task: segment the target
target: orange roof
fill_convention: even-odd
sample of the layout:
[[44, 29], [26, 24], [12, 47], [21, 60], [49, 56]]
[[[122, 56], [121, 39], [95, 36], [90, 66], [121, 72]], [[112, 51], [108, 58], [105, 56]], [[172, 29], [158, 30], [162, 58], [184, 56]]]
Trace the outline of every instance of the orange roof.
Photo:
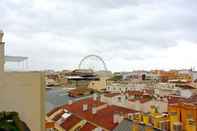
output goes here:
[[55, 127], [55, 123], [53, 122], [49, 122], [45, 121], [45, 128], [54, 128]]
[[70, 129], [82, 120], [74, 115], [72, 115], [66, 119], [61, 125], [65, 130], [69, 130]]
[[[91, 110], [93, 105], [96, 106], [102, 105], [105, 104], [97, 100], [98, 101], [94, 101], [92, 98], [88, 98], [88, 99], [78, 101], [70, 105], [65, 105], [64, 108], [65, 108], [72, 113], [77, 116], [81, 118], [96, 124], [97, 125], [106, 129], [111, 130], [118, 125], [116, 124], [114, 124], [113, 121], [113, 114], [116, 112], [120, 112], [124, 114], [132, 113], [137, 111], [116, 106], [106, 106], [108, 107], [101, 109], [103, 110], [99, 110], [96, 114], [92, 114], [92, 112]], [[88, 104], [88, 111], [83, 111], [82, 108], [83, 104]]]
[[79, 130], [82, 131], [91, 131], [97, 127], [89, 123], [87, 123]]

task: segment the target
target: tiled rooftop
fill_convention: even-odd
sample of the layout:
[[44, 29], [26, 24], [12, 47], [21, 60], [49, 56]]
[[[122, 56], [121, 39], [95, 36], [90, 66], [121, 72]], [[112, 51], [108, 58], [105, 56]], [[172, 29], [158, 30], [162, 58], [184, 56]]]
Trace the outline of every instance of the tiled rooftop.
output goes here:
[[[65, 108], [72, 113], [77, 116], [81, 118], [96, 124], [97, 125], [101, 127], [106, 129], [111, 130], [116, 126], [118, 125], [116, 124], [114, 124], [113, 121], [113, 114], [116, 112], [120, 112], [124, 114], [126, 114], [136, 112], [135, 110], [127, 109], [122, 107], [114, 106], [107, 106], [107, 107], [103, 109], [98, 111], [96, 114], [92, 114], [92, 112], [91, 110], [93, 105], [96, 106], [104, 105], [106, 103], [103, 103], [97, 100], [98, 101], [94, 101], [92, 98], [88, 98], [90, 99], [81, 100], [70, 105], [65, 105], [64, 108]], [[83, 104], [88, 104], [88, 111], [83, 111], [82, 108]]]
[[122, 93], [107, 93], [103, 95], [107, 97], [112, 97], [120, 95]]
[[91, 131], [97, 127], [89, 123], [87, 123], [79, 130], [82, 131]]
[[130, 96], [136, 95], [139, 96], [143, 95], [143, 92], [139, 91], [127, 91], [126, 93]]
[[178, 96], [172, 96], [168, 97], [168, 103], [171, 104], [176, 104], [183, 103], [197, 105], [197, 95], [193, 96], [189, 97], [191, 98], [185, 98]]
[[140, 102], [141, 103], [145, 103], [151, 100], [151, 98], [144, 97], [139, 100]]
[[70, 129], [82, 120], [74, 115], [72, 115], [66, 119], [61, 125], [65, 130], [69, 130]]
[[45, 121], [45, 126], [46, 130], [48, 128], [54, 128], [55, 127], [55, 123], [53, 122], [49, 122]]

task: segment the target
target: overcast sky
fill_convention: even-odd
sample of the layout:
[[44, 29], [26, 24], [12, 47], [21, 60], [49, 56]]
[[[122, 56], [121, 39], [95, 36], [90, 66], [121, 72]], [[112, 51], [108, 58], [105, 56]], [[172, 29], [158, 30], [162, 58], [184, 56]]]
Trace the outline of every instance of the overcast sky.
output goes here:
[[197, 67], [197, 0], [1, 0], [0, 5], [0, 28], [5, 32], [6, 54], [10, 55], [25, 56], [29, 56], [29, 68], [34, 69], [72, 69], [77, 68], [80, 60], [87, 55], [94, 54], [101, 56], [107, 64], [108, 69], [115, 71], [125, 71], [137, 69], [156, 69], [184, 68]]

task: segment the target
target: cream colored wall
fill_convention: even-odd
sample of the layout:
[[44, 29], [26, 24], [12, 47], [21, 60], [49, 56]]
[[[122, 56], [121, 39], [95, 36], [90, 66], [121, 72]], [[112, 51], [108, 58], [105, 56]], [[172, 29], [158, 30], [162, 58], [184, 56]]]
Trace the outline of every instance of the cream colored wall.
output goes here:
[[92, 88], [93, 89], [98, 90], [98, 91], [106, 88], [106, 79], [107, 78], [103, 77], [102, 78], [101, 77], [99, 81], [91, 81], [88, 86], [88, 88]]
[[3, 32], [0, 31], [0, 111], [15, 111], [19, 113], [21, 119], [30, 127], [31, 131], [44, 131], [44, 120], [45, 116], [44, 107], [44, 93], [45, 89], [44, 74], [40, 72], [4, 72], [4, 43], [2, 42], [3, 36]]
[[45, 115], [44, 110], [44, 76], [42, 73], [38, 72], [11, 72], [9, 73], [5, 73], [2, 80], [1, 79], [0, 96], [0, 111], [6, 110], [7, 111], [14, 111], [19, 112], [20, 118], [27, 123], [28, 126], [30, 127], [31, 131], [43, 131], [44, 129], [44, 119]]
[[4, 70], [4, 54], [3, 56], [4, 52], [4, 44], [0, 42], [0, 72], [1, 74]]
[[0, 74], [3, 73], [4, 69], [4, 43], [2, 41], [3, 34], [0, 32]]
[[0, 41], [0, 88], [2, 86], [2, 82], [1, 82], [3, 78], [4, 68], [3, 69], [4, 65], [4, 43], [3, 45]]

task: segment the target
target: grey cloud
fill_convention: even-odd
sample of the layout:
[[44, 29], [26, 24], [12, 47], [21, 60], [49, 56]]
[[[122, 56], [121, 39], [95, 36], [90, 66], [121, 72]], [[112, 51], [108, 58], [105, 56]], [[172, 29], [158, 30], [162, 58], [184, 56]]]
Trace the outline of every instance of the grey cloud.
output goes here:
[[[51, 0], [43, 3], [32, 1], [19, 0], [18, 2], [10, 0], [11, 1], [2, 0], [0, 6], [2, 10], [0, 13], [0, 28], [4, 30], [7, 36], [6, 38], [7, 46], [6, 53], [18, 54], [28, 56], [32, 59], [32, 63], [37, 63], [32, 67], [37, 68], [44, 68], [49, 66], [43, 63], [50, 63], [50, 67], [59, 68], [58, 63], [64, 66], [70, 68], [72, 64], [76, 65], [83, 56], [90, 54], [100, 54], [107, 60], [109, 60], [116, 56], [115, 58], [125, 61], [142, 61], [153, 57], [157, 57], [156, 53], [151, 51], [147, 52], [142, 51], [150, 48], [154, 50], [163, 52], [166, 49], [177, 46], [179, 40], [184, 40], [196, 42], [196, 27], [197, 18], [195, 13], [197, 10], [197, 2], [194, 0], [189, 1], [179, 0], [170, 1], [172, 0], [164, 1], [152, 0], [148, 2], [144, 0], [135, 1], [135, 0], [81, 0], [77, 1], [67, 0], [68, 1], [60, 0], [55, 1]], [[58, 62], [53, 65], [51, 61]]]

